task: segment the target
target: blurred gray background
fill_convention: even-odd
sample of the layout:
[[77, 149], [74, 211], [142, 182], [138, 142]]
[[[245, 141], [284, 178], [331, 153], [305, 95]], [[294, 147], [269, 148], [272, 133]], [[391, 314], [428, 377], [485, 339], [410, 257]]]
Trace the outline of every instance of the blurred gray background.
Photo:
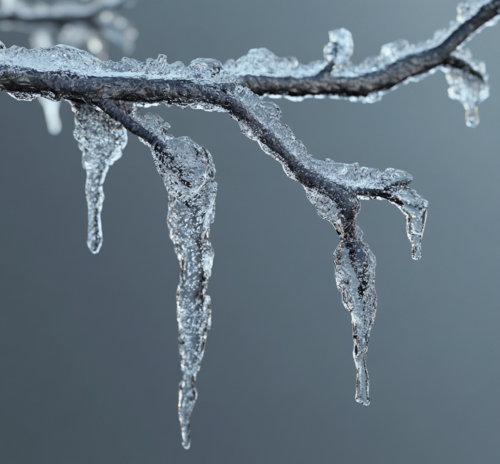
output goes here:
[[[332, 227], [318, 217], [300, 185], [287, 179], [279, 165], [243, 136], [228, 115], [170, 108], [153, 109], [171, 123], [173, 135], [188, 135], [211, 151], [216, 163], [219, 192], [212, 236], [216, 257], [209, 292], [212, 298], [213, 324], [198, 381], [199, 398], [192, 419], [192, 448], [182, 449], [177, 414], [177, 386], [180, 379], [175, 308], [178, 265], [165, 223], [167, 196], [147, 149], [131, 135], [122, 159], [111, 168], [105, 185], [106, 199], [103, 212], [104, 246], [97, 257], [86, 248], [86, 207], [80, 153], [72, 137], [73, 123], [69, 105], [64, 104], [62, 135], [48, 136], [40, 106], [0, 95], [0, 273], [0, 462], [7, 464], [200, 464], [280, 464], [369, 462], [374, 464], [489, 463], [499, 460], [498, 359], [500, 224], [499, 208], [500, 28], [487, 29], [469, 45], [475, 57], [487, 61], [492, 96], [480, 106], [481, 122], [477, 129], [466, 128], [461, 104], [448, 99], [445, 78], [441, 72], [419, 83], [402, 87], [374, 105], [327, 100], [277, 101], [287, 123], [315, 156], [380, 168], [395, 167], [414, 175], [413, 187], [431, 203], [421, 262], [412, 261], [403, 215], [387, 202], [363, 202], [359, 222], [378, 261], [377, 282], [379, 309], [368, 356], [372, 404], [365, 408], [354, 401], [355, 376], [350, 320], [335, 285], [332, 253], [339, 241]], [[259, 0], [248, 1], [209, 0], [142, 0], [126, 14], [141, 31], [133, 57], [142, 60], [164, 52], [170, 61], [209, 57], [223, 61], [243, 55], [252, 47], [267, 47], [280, 56], [294, 55], [304, 62], [321, 57], [328, 30], [346, 26], [354, 35], [356, 62], [378, 52], [382, 44], [401, 38], [417, 41], [429, 38], [455, 16], [456, 0]], [[8, 45], [27, 45], [27, 36], [11, 33], [0, 37]], [[122, 57], [114, 48], [112, 58]]]

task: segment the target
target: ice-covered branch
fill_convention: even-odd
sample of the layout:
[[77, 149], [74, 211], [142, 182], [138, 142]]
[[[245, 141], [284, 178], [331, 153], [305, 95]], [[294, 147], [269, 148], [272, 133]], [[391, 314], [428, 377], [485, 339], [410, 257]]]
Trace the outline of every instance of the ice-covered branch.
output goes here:
[[487, 77], [484, 67], [473, 61], [471, 56], [462, 49], [463, 45], [484, 27], [495, 24], [500, 13], [500, 0], [477, 0], [468, 4], [460, 3], [456, 21], [451, 22], [448, 28], [436, 32], [434, 38], [415, 45], [403, 40], [384, 45], [379, 56], [367, 59], [357, 66], [349, 62], [353, 51], [353, 40], [350, 32], [345, 29], [330, 31], [330, 39], [323, 49], [324, 59], [301, 65], [294, 57], [281, 58], [264, 48], [250, 50], [248, 54], [236, 60], [230, 60], [224, 65], [226, 70], [237, 77], [237, 81], [259, 95], [281, 96], [294, 100], [300, 100], [307, 97], [317, 97], [346, 98], [352, 101], [376, 102], [389, 90], [401, 84], [417, 80], [439, 69], [447, 73], [447, 80], [454, 89], [450, 90], [450, 97], [462, 102], [467, 112], [466, 119], [468, 126], [477, 125], [477, 104], [488, 96]]
[[263, 151], [281, 163], [287, 176], [301, 184], [320, 216], [332, 223], [341, 239], [334, 256], [337, 283], [344, 305], [351, 312], [354, 340], [354, 356], [357, 370], [356, 401], [369, 405], [369, 387], [366, 360], [369, 339], [376, 312], [376, 296], [374, 284], [375, 258], [363, 240], [363, 234], [356, 222], [361, 199], [386, 199], [397, 206], [406, 216], [408, 236], [411, 242], [413, 259], [420, 259], [427, 202], [408, 186], [412, 179], [408, 173], [392, 169], [384, 171], [314, 158], [281, 120], [281, 111], [276, 105], [264, 101], [250, 90], [242, 86], [216, 60], [198, 59], [185, 66], [179, 62], [169, 64], [164, 55], [142, 63], [125, 57], [121, 62], [103, 62], [86, 52], [67, 46], [31, 49], [15, 47], [0, 49], [0, 89], [20, 100], [32, 100], [41, 96], [57, 101], [64, 99], [73, 103], [76, 119], [75, 135], [84, 154], [84, 165], [89, 175], [89, 245], [93, 251], [98, 251], [101, 239], [99, 214], [102, 203], [102, 184], [107, 168], [119, 155], [125, 143], [123, 128], [136, 135], [151, 148], [155, 163], [169, 194], [168, 224], [181, 267], [181, 277], [177, 295], [180, 352], [183, 375], [179, 395], [179, 414], [184, 446], [189, 447], [189, 420], [196, 398], [195, 382], [203, 354], [207, 331], [210, 326], [210, 301], [205, 291], [212, 267], [213, 253], [209, 240], [209, 226], [213, 219], [216, 188], [212, 158], [208, 152], [187, 138], [174, 138], [167, 134], [168, 125], [155, 115], [141, 115], [140, 106], [162, 104], [195, 109], [226, 112], [237, 121], [243, 134], [258, 142]]

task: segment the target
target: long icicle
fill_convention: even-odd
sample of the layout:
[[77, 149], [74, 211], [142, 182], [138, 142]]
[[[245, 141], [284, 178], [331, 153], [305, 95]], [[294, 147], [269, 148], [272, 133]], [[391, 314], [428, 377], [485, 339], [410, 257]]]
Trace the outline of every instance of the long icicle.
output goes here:
[[180, 280], [177, 290], [177, 311], [179, 351], [181, 360], [182, 379], [179, 385], [178, 410], [183, 446], [187, 450], [190, 446], [190, 419], [197, 397], [197, 391], [195, 385], [197, 374], [201, 367], [208, 331], [211, 325], [210, 297], [206, 293], [211, 272], [214, 254], [210, 239], [210, 225], [214, 220], [217, 185], [214, 179], [215, 169], [210, 153], [187, 137], [176, 138], [166, 133], [170, 126], [157, 115], [149, 113], [144, 115], [136, 111], [132, 116], [141, 126], [156, 135], [158, 142], [153, 146], [141, 137], [141, 141], [150, 147], [156, 167], [165, 184], [169, 197], [167, 223], [181, 269]]

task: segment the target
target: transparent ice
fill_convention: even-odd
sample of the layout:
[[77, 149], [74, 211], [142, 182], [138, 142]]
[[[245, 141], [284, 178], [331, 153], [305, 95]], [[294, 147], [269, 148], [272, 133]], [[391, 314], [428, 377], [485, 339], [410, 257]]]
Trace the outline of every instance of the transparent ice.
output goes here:
[[85, 189], [88, 211], [88, 222], [87, 245], [92, 253], [98, 253], [102, 245], [102, 235], [101, 214], [104, 198], [103, 184], [110, 166], [122, 156], [122, 151], [127, 143], [127, 133], [123, 127], [104, 113], [90, 105], [82, 104], [73, 104], [72, 109], [75, 115], [75, 123], [74, 136], [82, 153], [82, 165], [86, 172], [86, 180]]
[[323, 53], [324, 59], [328, 62], [332, 62], [337, 68], [348, 62], [354, 50], [354, 45], [352, 35], [350, 31], [344, 28], [329, 31], [329, 42], [323, 47]]
[[170, 233], [181, 268], [180, 280], [177, 292], [177, 317], [179, 332], [179, 349], [181, 360], [182, 379], [179, 385], [179, 395], [178, 410], [183, 445], [187, 450], [190, 446], [190, 419], [197, 397], [195, 382], [200, 367], [211, 322], [210, 298], [206, 293], [212, 267], [214, 254], [210, 240], [210, 225], [214, 220], [217, 185], [214, 179], [215, 169], [210, 153], [187, 137], [175, 138], [167, 133], [169, 126], [157, 115], [149, 113], [145, 115], [135, 111], [134, 119], [159, 138], [166, 148], [166, 152], [141, 139], [146, 145], [150, 146], [155, 164], [168, 192], [169, 202], [167, 221]]

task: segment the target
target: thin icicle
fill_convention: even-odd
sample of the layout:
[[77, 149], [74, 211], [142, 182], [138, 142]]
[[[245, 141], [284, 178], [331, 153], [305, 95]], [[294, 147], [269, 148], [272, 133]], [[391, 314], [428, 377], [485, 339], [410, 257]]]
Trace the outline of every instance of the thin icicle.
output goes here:
[[408, 238], [412, 246], [412, 259], [419, 260], [422, 256], [422, 238], [424, 231], [427, 215], [428, 202], [423, 198], [413, 189], [402, 189], [395, 192], [389, 201], [397, 206], [407, 217], [406, 228]]
[[102, 245], [102, 235], [101, 214], [104, 198], [103, 186], [109, 167], [122, 156], [122, 151], [127, 143], [127, 132], [121, 125], [102, 112], [89, 105], [83, 104], [72, 104], [72, 109], [75, 115], [75, 123], [74, 136], [82, 153], [82, 164], [86, 172], [86, 183], [85, 188], [88, 211], [88, 222], [87, 245], [92, 253], [98, 253]]
[[183, 445], [186, 450], [190, 447], [190, 419], [197, 397], [195, 382], [200, 367], [211, 322], [210, 298], [206, 293], [213, 262], [214, 253], [209, 239], [210, 225], [214, 220], [217, 184], [214, 179], [215, 169], [210, 153], [187, 137], [174, 138], [166, 133], [169, 127], [159, 116], [152, 114], [143, 115], [137, 112], [134, 117], [142, 126], [155, 134], [163, 143], [168, 153], [163, 152], [161, 148], [151, 146], [143, 140], [146, 145], [150, 146], [157, 169], [168, 191], [169, 203], [167, 222], [181, 269], [179, 285], [177, 291], [177, 318], [179, 330], [179, 349], [181, 360], [182, 379], [179, 385], [179, 395], [178, 410]]

